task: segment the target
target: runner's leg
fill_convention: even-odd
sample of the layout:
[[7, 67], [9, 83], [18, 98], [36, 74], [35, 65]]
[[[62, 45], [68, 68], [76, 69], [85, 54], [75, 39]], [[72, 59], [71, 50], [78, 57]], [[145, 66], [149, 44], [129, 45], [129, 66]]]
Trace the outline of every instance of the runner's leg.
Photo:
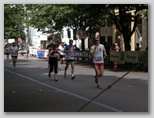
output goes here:
[[64, 72], [64, 77], [66, 77], [66, 73], [69, 65], [69, 63], [66, 59], [66, 66]]
[[71, 68], [72, 80], [75, 78], [74, 73], [74, 61], [72, 61], [71, 64]]
[[100, 73], [99, 70], [98, 66], [94, 64], [95, 73], [96, 73], [95, 77], [95, 81], [98, 86], [98, 83], [99, 79], [98, 81]]
[[100, 73], [99, 77], [103, 76], [104, 74], [104, 65], [100, 66], [99, 67]]

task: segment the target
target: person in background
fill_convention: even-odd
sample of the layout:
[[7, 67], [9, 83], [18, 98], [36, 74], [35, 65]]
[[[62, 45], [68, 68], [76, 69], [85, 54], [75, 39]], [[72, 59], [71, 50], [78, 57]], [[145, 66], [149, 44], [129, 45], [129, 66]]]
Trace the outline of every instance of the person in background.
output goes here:
[[117, 43], [115, 43], [115, 51], [118, 52], [120, 51], [120, 49]]
[[6, 44], [6, 46], [4, 48], [7, 60], [8, 59], [9, 59], [10, 52], [10, 48], [9, 44]]
[[95, 83], [97, 84], [97, 88], [101, 88], [100, 89], [102, 88], [99, 86], [99, 77], [103, 76], [104, 72], [104, 56], [107, 57], [107, 52], [106, 54], [105, 46], [102, 44], [100, 44], [100, 39], [99, 32], [96, 32], [94, 40], [94, 44], [95, 45], [91, 46], [90, 50], [90, 54], [89, 57], [93, 59], [93, 64], [96, 75], [95, 76]]
[[49, 38], [49, 43], [46, 48], [47, 50], [48, 48], [48, 56], [47, 54], [48, 62], [48, 68], [50, 68], [49, 65], [50, 67], [49, 62], [50, 61], [49, 54], [50, 50], [53, 48], [54, 44], [53, 43], [52, 38]]
[[75, 79], [74, 70], [74, 66], [75, 56], [75, 52], [73, 44], [73, 40], [69, 40], [69, 45], [67, 45], [64, 49], [64, 53], [66, 53], [65, 57], [66, 61], [66, 65], [64, 73], [64, 77], [66, 78], [66, 74], [69, 64], [71, 64], [71, 72], [72, 76], [71, 74], [72, 77], [71, 78], [72, 80]]
[[58, 48], [60, 52], [60, 64], [62, 67], [64, 56], [65, 58], [64, 51], [64, 44], [65, 43], [61, 42], [58, 47]]
[[52, 45], [52, 49], [50, 49], [49, 54], [49, 71], [48, 76], [51, 77], [51, 71], [52, 73], [54, 69], [54, 80], [57, 81], [58, 81], [57, 77], [58, 69], [58, 60], [60, 56], [60, 54], [58, 50], [56, 45]]
[[75, 43], [74, 48], [75, 51], [80, 51], [80, 50], [76, 45]]
[[49, 39], [49, 43], [46, 48], [46, 49], [50, 49], [48, 50], [52, 49], [53, 45], [54, 45], [53, 42], [52, 38]]
[[136, 43], [136, 46], [135, 51], [140, 51], [139, 43]]
[[18, 56], [18, 48], [15, 43], [16, 42], [13, 42], [11, 47], [10, 50], [11, 55], [14, 69], [16, 69], [16, 65]]

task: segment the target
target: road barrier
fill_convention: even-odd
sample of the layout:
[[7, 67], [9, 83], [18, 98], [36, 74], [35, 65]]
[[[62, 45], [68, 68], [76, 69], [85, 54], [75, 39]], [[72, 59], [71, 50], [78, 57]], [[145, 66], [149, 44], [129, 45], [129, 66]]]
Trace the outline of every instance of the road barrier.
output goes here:
[[148, 51], [122, 51], [120, 52], [110, 51], [110, 61], [116, 62], [119, 63], [123, 63], [127, 62], [132, 63], [148, 63]]

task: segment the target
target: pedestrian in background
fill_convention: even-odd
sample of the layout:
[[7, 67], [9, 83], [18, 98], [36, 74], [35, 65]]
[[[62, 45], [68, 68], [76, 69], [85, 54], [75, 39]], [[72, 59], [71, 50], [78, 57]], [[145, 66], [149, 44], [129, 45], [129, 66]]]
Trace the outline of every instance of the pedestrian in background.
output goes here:
[[93, 64], [96, 76], [95, 74], [95, 83], [97, 84], [97, 88], [101, 88], [99, 85], [99, 77], [103, 76], [104, 72], [104, 54], [106, 58], [107, 56], [107, 52], [106, 54], [105, 46], [102, 44], [100, 44], [100, 39], [99, 32], [96, 32], [94, 40], [94, 44], [95, 45], [91, 46], [90, 51], [90, 55], [89, 57], [93, 59]]
[[140, 51], [139, 43], [136, 43], [136, 46], [135, 51]]
[[16, 65], [18, 56], [18, 48], [15, 43], [16, 42], [13, 42], [11, 47], [10, 50], [11, 55], [14, 69], [16, 69]]
[[115, 43], [115, 51], [118, 52], [120, 51], [120, 49], [117, 43]]
[[[115, 43], [115, 50], [117, 53], [121, 50], [120, 49], [117, 43]], [[116, 61], [114, 62], [114, 66], [113, 70], [117, 70], [118, 69], [117, 66], [118, 65]]]
[[48, 76], [51, 77], [51, 71], [52, 73], [54, 69], [54, 80], [57, 81], [58, 81], [57, 77], [58, 69], [58, 60], [60, 56], [60, 54], [56, 45], [52, 45], [52, 49], [50, 49], [49, 56], [49, 71]]
[[74, 71], [74, 66], [75, 56], [75, 52], [73, 44], [73, 40], [70, 40], [69, 42], [69, 46], [68, 44], [64, 49], [64, 53], [66, 53], [65, 57], [66, 61], [66, 65], [64, 73], [64, 77], [66, 78], [66, 73], [70, 63], [71, 65], [71, 79], [73, 80], [75, 78]]

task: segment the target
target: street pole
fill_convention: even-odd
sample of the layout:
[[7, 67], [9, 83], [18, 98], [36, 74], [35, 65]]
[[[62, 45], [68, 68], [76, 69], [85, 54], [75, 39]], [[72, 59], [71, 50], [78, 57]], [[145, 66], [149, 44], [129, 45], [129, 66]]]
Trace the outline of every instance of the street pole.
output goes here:
[[[20, 38], [21, 38], [20, 35], [20, 18], [19, 9], [20, 11], [19, 6], [17, 6], [18, 8], [18, 40]], [[17, 39], [17, 47], [18, 45], [18, 41]]]

